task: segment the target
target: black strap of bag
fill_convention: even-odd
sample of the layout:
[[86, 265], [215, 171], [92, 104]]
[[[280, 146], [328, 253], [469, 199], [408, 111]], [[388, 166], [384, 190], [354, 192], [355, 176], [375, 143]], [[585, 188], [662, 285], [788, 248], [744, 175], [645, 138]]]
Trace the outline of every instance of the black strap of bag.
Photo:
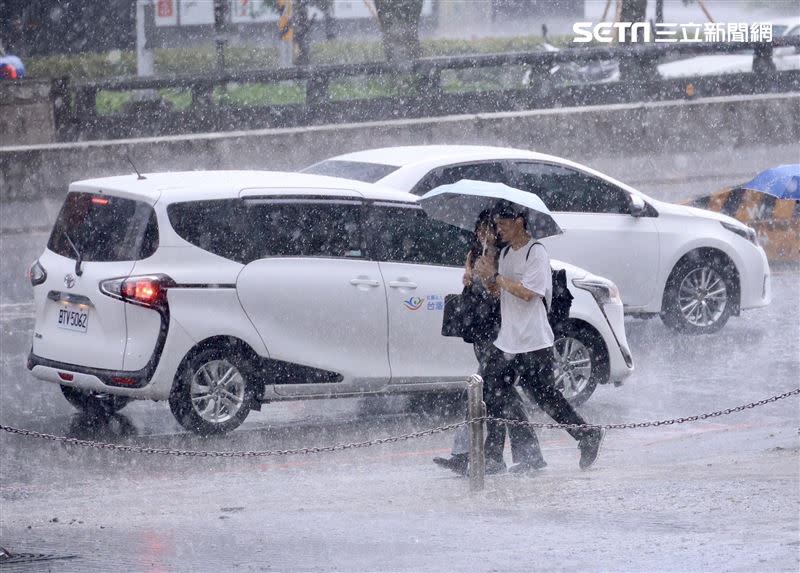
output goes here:
[[[542, 243], [538, 242], [534, 242], [529, 248], [526, 254], [526, 262], [528, 261], [530, 254], [531, 251], [534, 246], [538, 244], [544, 246]], [[504, 259], [511, 247], [509, 244], [508, 246], [506, 246], [502, 252], [501, 257], [502, 258]]]
[[[566, 278], [566, 271], [563, 269], [557, 270], [551, 268], [552, 274], [552, 292], [551, 303], [548, 307], [546, 297], [541, 297], [547, 313], [549, 323], [554, 331], [559, 328], [564, 321], [568, 320], [572, 302], [574, 297], [569, 290]], [[535, 242], [529, 248], [525, 258], [527, 263], [532, 249], [537, 244], [544, 246], [541, 242]], [[501, 258], [505, 258], [511, 248], [509, 244], [501, 253]]]

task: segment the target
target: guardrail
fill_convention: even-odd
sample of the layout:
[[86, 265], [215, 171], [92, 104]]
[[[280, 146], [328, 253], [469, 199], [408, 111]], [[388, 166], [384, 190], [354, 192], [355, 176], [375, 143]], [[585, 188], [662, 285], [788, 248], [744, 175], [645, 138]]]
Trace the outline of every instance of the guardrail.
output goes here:
[[[800, 70], [777, 71], [772, 57], [776, 48], [800, 53], [800, 37], [779, 38], [766, 42], [648, 44], [513, 53], [422, 58], [400, 68], [384, 62], [250, 70], [238, 72], [119, 78], [98, 81], [60, 82], [56, 123], [60, 141], [296, 126], [475, 113], [690, 98], [694, 97], [800, 91]], [[676, 78], [662, 78], [657, 64], [694, 55], [753, 53], [752, 71]], [[130, 99], [114, 113], [102, 113], [97, 98], [114, 93], [118, 99]], [[604, 65], [606, 77], [593, 77], [592, 65]], [[244, 86], [250, 86], [252, 93], [230, 97]]]

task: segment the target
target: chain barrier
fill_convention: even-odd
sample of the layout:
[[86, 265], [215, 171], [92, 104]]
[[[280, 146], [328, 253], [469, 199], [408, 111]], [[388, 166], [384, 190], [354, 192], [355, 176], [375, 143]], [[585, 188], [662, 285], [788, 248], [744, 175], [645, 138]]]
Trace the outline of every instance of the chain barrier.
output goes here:
[[592, 424], [569, 424], [547, 423], [537, 423], [515, 420], [496, 419], [512, 426], [527, 426], [540, 429], [604, 429], [608, 430], [625, 429], [635, 429], [664, 426], [699, 421], [739, 412], [750, 409], [800, 394], [800, 387], [796, 389], [758, 401], [747, 404], [703, 414], [686, 417], [662, 420], [633, 423], [607, 424], [596, 425]]
[[774, 402], [800, 394], [800, 387], [790, 391], [751, 403], [704, 414], [671, 419], [633, 423], [609, 424], [575, 424], [541, 423], [484, 416], [416, 432], [395, 436], [353, 443], [345, 443], [329, 446], [276, 450], [248, 451], [204, 451], [182, 450], [107, 443], [55, 435], [24, 429], [17, 428], [0, 424], [0, 431], [56, 442], [68, 445], [135, 453], [178, 456], [186, 457], [243, 458], [281, 456], [332, 452], [369, 447], [421, 438], [456, 429], [474, 422], [493, 421], [516, 426], [526, 426], [539, 429], [635, 429], [655, 427], [699, 421], [739, 412]]
[[179, 450], [107, 443], [48, 434], [30, 430], [0, 425], [0, 431], [57, 442], [70, 445], [136, 453], [180, 456], [187, 457], [206, 457], [241, 458], [279, 456], [320, 453], [362, 448], [424, 437], [455, 429], [471, 422], [469, 420], [412, 433], [361, 442], [338, 444], [330, 446], [298, 448], [294, 449], [253, 451], [203, 451]]

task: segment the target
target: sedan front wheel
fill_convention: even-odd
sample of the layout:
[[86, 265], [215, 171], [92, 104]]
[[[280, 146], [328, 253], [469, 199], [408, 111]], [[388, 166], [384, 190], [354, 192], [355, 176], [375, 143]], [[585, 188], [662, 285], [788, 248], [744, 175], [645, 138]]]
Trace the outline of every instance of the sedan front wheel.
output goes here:
[[669, 279], [664, 297], [662, 319], [666, 325], [678, 331], [693, 334], [706, 334], [716, 332], [724, 326], [732, 314], [736, 284], [729, 267], [720, 257], [686, 258], [676, 266]]

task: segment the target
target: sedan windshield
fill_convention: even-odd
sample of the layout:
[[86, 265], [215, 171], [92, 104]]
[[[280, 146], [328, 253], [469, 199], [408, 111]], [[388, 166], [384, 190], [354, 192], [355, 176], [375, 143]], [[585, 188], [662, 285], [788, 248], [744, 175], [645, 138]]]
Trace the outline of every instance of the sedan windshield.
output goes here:
[[372, 163], [336, 160], [326, 160], [305, 168], [301, 172], [305, 173], [345, 178], [370, 183], [374, 183], [390, 174], [399, 168], [396, 166]]

